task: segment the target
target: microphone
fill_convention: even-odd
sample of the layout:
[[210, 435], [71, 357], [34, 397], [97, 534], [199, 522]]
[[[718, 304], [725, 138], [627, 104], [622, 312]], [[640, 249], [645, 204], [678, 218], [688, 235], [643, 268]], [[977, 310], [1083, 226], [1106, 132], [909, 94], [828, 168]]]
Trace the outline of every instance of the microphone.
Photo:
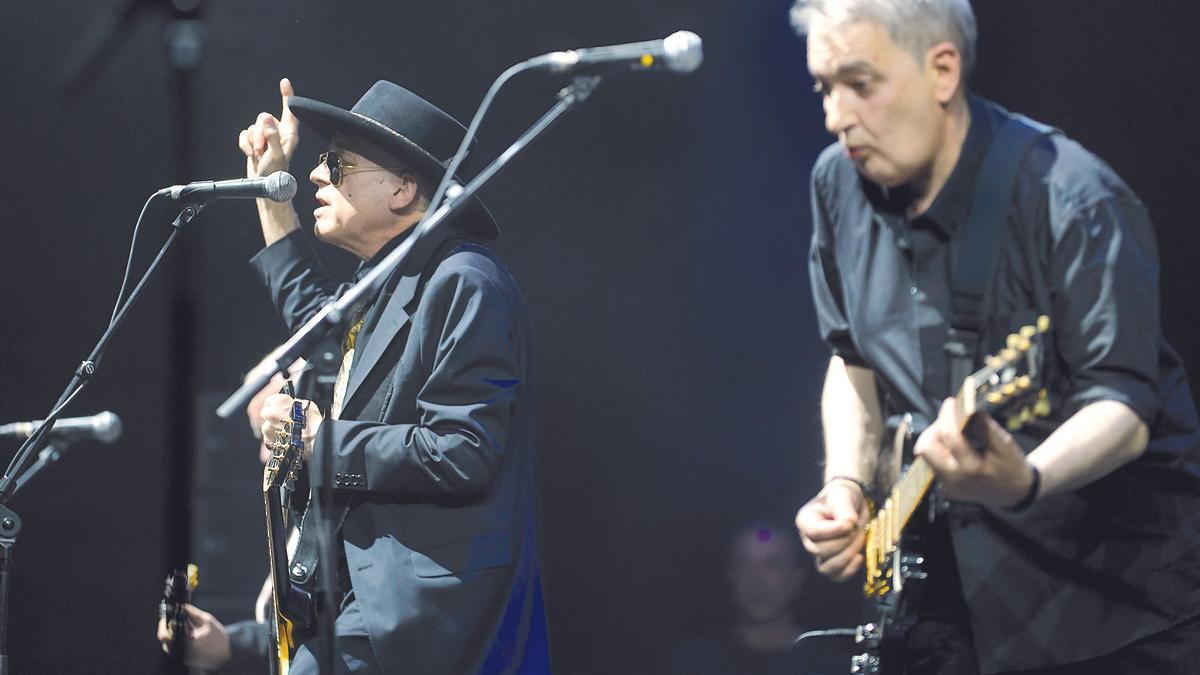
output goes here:
[[264, 198], [277, 202], [286, 202], [293, 198], [297, 191], [297, 180], [290, 174], [283, 171], [277, 171], [265, 177], [214, 181], [200, 181], [182, 185], [177, 185], [159, 190], [158, 195], [169, 196], [174, 200], [196, 197], [211, 199], [248, 198]]
[[[64, 418], [57, 420], [54, 427], [50, 432], [50, 437], [97, 440], [109, 444], [118, 439], [122, 432], [122, 423], [117, 415], [108, 410], [89, 417]], [[28, 422], [18, 422], [0, 425], [0, 437], [29, 438], [44, 420], [35, 420]]]
[[531, 67], [544, 69], [557, 73], [573, 72], [606, 68], [618, 70], [649, 70], [664, 69], [680, 73], [689, 73], [698, 68], [703, 59], [701, 38], [691, 31], [678, 31], [661, 40], [649, 41], [550, 53], [530, 59], [528, 63]]

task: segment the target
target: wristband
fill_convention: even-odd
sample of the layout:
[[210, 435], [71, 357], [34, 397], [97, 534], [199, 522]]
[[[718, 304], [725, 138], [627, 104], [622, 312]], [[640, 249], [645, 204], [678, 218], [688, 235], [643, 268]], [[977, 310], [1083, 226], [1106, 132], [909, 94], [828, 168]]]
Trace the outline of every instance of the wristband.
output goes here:
[[1006, 511], [1017, 513], [1027, 510], [1037, 499], [1040, 489], [1040, 473], [1036, 465], [1027, 462], [1032, 472], [1032, 478], [1029, 490], [1025, 496], [1017, 503], [1005, 508]]
[[853, 477], [842, 475], [835, 475], [828, 479], [825, 484], [827, 486], [836, 481], [843, 481], [851, 483], [857, 486], [863, 496], [866, 497], [868, 493], [867, 487], [863, 481]]

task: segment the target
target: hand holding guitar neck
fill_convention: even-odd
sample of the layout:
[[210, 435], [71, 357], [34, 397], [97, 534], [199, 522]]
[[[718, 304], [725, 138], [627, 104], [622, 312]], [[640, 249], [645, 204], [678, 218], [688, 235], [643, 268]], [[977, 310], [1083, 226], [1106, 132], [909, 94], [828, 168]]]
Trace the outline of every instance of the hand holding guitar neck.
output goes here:
[[977, 414], [963, 419], [955, 398], [949, 398], [944, 401], [937, 420], [918, 438], [913, 455], [922, 458], [930, 465], [941, 481], [945, 496], [951, 499], [975, 502], [994, 507], [1009, 507], [1022, 501], [1029, 492], [1033, 481], [1033, 470], [1021, 448], [1009, 433], [987, 414]]

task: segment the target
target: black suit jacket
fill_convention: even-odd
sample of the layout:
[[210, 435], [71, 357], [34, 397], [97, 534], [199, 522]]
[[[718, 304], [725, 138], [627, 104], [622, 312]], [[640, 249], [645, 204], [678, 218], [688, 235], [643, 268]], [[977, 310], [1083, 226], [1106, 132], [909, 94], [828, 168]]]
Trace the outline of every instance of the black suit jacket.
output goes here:
[[[350, 506], [341, 530], [349, 572], [380, 669], [390, 673], [546, 672], [548, 659], [541, 630], [544, 624], [535, 541], [535, 465], [533, 388], [528, 317], [514, 280], [492, 252], [477, 244], [461, 243], [448, 251], [442, 234], [417, 244], [368, 314], [369, 336], [357, 346], [340, 420], [325, 420], [313, 450], [332, 456], [333, 495]], [[295, 330], [334, 295], [338, 286], [322, 270], [304, 236], [298, 231], [264, 249], [253, 260], [288, 327]], [[423, 269], [427, 275], [420, 298], [415, 297]]]

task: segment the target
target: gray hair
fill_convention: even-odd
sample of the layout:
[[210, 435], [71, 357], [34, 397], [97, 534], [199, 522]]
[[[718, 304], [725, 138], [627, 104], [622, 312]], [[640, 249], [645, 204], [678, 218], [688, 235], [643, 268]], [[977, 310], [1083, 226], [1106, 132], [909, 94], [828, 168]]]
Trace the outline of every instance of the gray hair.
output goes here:
[[977, 30], [974, 13], [968, 0], [796, 0], [790, 12], [791, 23], [799, 35], [806, 36], [816, 20], [835, 27], [860, 21], [872, 21], [884, 27], [897, 45], [911, 52], [921, 62], [928, 49], [941, 42], [950, 42], [958, 48], [962, 58], [964, 79], [971, 74], [975, 66]]

